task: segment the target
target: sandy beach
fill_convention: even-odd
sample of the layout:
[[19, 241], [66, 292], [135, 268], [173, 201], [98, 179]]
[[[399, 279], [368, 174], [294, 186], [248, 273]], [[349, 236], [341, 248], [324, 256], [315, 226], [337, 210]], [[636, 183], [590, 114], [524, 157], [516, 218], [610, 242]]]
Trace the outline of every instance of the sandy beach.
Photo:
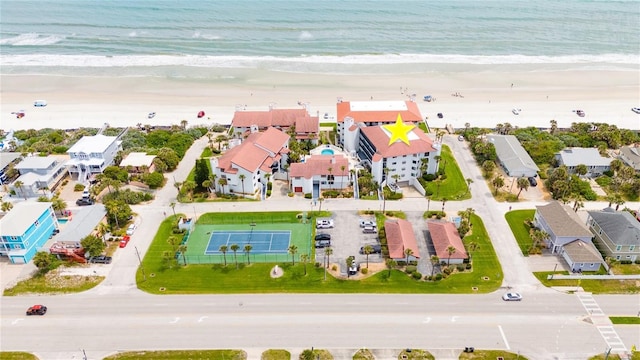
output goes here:
[[[206, 79], [146, 77], [114, 77], [31, 75], [1, 75], [1, 127], [5, 129], [101, 127], [105, 122], [114, 127], [133, 126], [137, 124], [164, 125], [179, 124], [182, 119], [190, 124], [229, 124], [236, 109], [267, 110], [270, 103], [279, 108], [298, 108], [298, 102], [307, 103], [312, 114], [335, 116], [335, 104], [339, 96], [346, 101], [379, 100], [406, 100], [414, 93], [421, 110], [431, 127], [441, 128], [448, 124], [461, 129], [468, 123], [472, 126], [489, 127], [508, 122], [517, 127], [535, 126], [547, 127], [554, 118], [560, 127], [568, 127], [574, 122], [600, 122], [614, 124], [621, 128], [640, 130], [640, 115], [633, 113], [630, 108], [640, 106], [640, 78], [636, 70], [527, 70], [516, 67], [506, 70], [490, 67], [473, 67], [468, 70], [373, 75], [369, 74], [354, 75], [291, 73], [249, 69], [225, 69], [225, 76]], [[47, 100], [48, 106], [35, 108], [33, 102], [39, 99]], [[18, 120], [12, 112], [25, 109], [25, 117]], [[434, 96], [435, 102], [423, 102], [424, 95]], [[582, 109], [587, 116], [580, 118], [573, 110]], [[202, 110], [207, 114], [199, 120], [196, 114]], [[149, 112], [157, 113], [153, 120], [146, 117]], [[519, 116], [512, 113], [514, 108], [521, 109]], [[436, 117], [437, 112], [445, 115], [441, 120]]]

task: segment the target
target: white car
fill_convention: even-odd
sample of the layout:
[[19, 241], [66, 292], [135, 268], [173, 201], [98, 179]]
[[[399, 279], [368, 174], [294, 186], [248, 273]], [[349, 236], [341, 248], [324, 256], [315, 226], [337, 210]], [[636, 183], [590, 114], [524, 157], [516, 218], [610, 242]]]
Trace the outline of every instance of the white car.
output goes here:
[[519, 115], [519, 114], [522, 110], [518, 108], [514, 108], [513, 107], [512, 112], [515, 115]]
[[134, 223], [133, 223], [129, 225], [126, 231], [126, 234], [129, 235], [133, 235], [137, 227], [138, 226]]
[[635, 107], [631, 109], [634, 113], [639, 114], [640, 114], [640, 109], [639, 107]]
[[316, 228], [321, 229], [332, 228], [334, 227], [334, 223], [332, 219], [327, 219], [329, 220], [323, 219], [321, 220], [317, 220], [316, 224]]
[[360, 226], [361, 228], [368, 227], [375, 227], [377, 226], [375, 221], [371, 220], [367, 220], [361, 219], [360, 222]]
[[522, 298], [521, 294], [515, 292], [511, 292], [503, 295], [502, 298], [505, 301], [521, 301], [522, 299]]

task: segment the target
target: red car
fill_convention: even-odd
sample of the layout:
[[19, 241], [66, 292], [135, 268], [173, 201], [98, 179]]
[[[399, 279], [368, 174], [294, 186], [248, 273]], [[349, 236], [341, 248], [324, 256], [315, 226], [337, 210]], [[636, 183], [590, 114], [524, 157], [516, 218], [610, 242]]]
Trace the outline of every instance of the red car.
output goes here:
[[122, 240], [120, 242], [119, 247], [122, 248], [126, 247], [128, 243], [130, 240], [130, 236], [126, 235], [128, 236], [124, 236]]
[[32, 315], [45, 315], [47, 311], [47, 307], [43, 305], [36, 305], [29, 307], [26, 312], [26, 314], [27, 316]]

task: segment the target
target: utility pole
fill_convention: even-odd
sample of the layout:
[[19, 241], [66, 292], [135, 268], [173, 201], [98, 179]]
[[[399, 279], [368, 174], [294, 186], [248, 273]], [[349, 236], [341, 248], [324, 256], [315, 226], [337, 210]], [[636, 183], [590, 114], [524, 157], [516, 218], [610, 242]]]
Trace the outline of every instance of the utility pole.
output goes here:
[[141, 261], [141, 258], [139, 252], [137, 248], [137, 246], [134, 246], [139, 262], [140, 267], [143, 275], [143, 280], [146, 281], [146, 276], [143, 265]]

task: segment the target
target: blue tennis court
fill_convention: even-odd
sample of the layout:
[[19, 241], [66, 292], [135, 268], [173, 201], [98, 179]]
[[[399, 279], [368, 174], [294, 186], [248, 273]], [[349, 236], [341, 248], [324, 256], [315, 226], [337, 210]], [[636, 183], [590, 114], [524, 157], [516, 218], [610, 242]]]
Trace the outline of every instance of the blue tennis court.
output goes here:
[[257, 230], [255, 231], [218, 231], [212, 232], [205, 253], [207, 255], [211, 255], [222, 254], [219, 250], [220, 246], [225, 245], [230, 249], [231, 245], [235, 244], [239, 246], [239, 250], [243, 251], [244, 247], [248, 244], [252, 246], [251, 253], [287, 253], [290, 244], [291, 236], [291, 231], [267, 231]]

